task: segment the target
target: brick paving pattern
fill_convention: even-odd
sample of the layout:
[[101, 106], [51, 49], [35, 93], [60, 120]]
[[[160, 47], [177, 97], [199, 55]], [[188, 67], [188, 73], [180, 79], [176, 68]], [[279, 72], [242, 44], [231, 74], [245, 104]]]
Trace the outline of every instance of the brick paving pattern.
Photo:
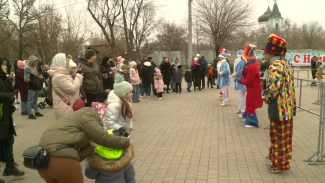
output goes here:
[[[309, 165], [303, 161], [316, 152], [318, 133], [319, 117], [300, 110], [294, 120], [293, 149], [293, 158], [290, 171], [279, 174], [271, 174], [267, 172], [267, 167], [271, 164], [264, 159], [268, 153], [269, 141], [268, 130], [263, 129], [268, 125], [267, 106], [257, 110], [257, 114], [260, 121], [260, 128], [254, 128], [250, 129], [244, 128], [244, 120], [237, 117], [237, 95], [231, 86], [229, 90], [230, 94], [230, 101], [229, 105], [222, 107], [218, 89], [206, 89], [189, 93], [185, 91], [185, 84], [183, 84], [183, 94], [164, 94], [164, 100], [158, 100], [154, 97], [141, 99], [141, 103], [134, 105], [134, 124], [135, 128], [131, 140], [135, 147], [135, 157], [133, 161], [136, 172], [136, 181], [142, 183], [158, 183], [162, 182], [187, 183], [238, 183], [242, 182], [265, 183], [325, 183], [325, 165]], [[7, 177], [3, 179], [7, 182], [18, 183], [34, 183], [43, 182], [36, 171], [26, 169], [22, 163], [22, 153], [26, 148], [37, 144], [44, 130], [51, 124], [55, 122], [52, 109], [47, 106], [45, 110], [40, 110], [46, 116], [35, 120], [27, 120], [27, 116], [21, 116], [19, 109], [14, 115], [18, 136], [15, 140], [14, 150], [16, 162], [20, 164], [19, 168], [24, 170], [26, 174], [22, 177]], [[302, 103], [304, 107], [319, 112], [319, 106], [312, 104], [317, 98], [317, 87], [303, 87]], [[1, 175], [5, 164], [0, 164]], [[86, 183], [95, 181], [85, 178]]]

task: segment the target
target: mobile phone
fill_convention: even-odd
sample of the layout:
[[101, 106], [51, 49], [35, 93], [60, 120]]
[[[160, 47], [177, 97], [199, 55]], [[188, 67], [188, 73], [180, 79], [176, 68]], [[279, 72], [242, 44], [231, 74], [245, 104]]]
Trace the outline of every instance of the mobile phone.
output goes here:
[[126, 137], [130, 136], [129, 135], [126, 131], [123, 136]]

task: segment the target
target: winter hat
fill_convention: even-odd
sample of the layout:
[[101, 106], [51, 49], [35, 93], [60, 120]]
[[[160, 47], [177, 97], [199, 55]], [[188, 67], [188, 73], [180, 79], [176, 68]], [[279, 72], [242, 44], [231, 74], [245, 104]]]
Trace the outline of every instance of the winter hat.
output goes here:
[[129, 69], [129, 66], [124, 64], [121, 66], [121, 70], [125, 69]]
[[68, 67], [70, 71], [72, 68], [76, 68], [77, 66], [77, 65], [71, 58], [69, 61], [69, 66]]
[[118, 56], [120, 57], [117, 57], [117, 63], [124, 63], [122, 62], [126, 59], [122, 58], [122, 56]]
[[114, 93], [119, 97], [123, 97], [128, 93], [133, 90], [133, 86], [128, 82], [124, 81], [124, 77], [120, 74], [116, 74], [115, 77], [115, 81], [113, 82], [115, 82], [113, 87], [114, 89]]
[[22, 68], [21, 69], [25, 67], [25, 62], [21, 61], [23, 60], [18, 60], [17, 63], [18, 68]]
[[249, 62], [249, 60], [254, 60], [255, 58], [255, 50], [256, 46], [252, 44], [248, 44], [250, 45], [246, 45], [245, 49], [242, 53], [242, 56], [246, 58]]
[[96, 101], [101, 102], [105, 102], [103, 101], [107, 100], [108, 94], [106, 91], [102, 91], [96, 94]]
[[195, 56], [199, 58], [200, 56], [200, 54], [198, 54]]
[[268, 38], [268, 41], [265, 47], [261, 49], [264, 50], [266, 52], [276, 55], [280, 56], [285, 54], [286, 50], [285, 48], [286, 48], [288, 44], [286, 40], [279, 36], [275, 34], [270, 34]]
[[237, 53], [237, 57], [241, 57], [242, 55], [243, 50], [241, 48]]
[[96, 55], [96, 51], [92, 49], [88, 49], [88, 51], [87, 49], [84, 55], [84, 59], [87, 60], [88, 60], [95, 55]]
[[145, 63], [144, 61], [144, 66], [150, 67], [151, 66], [151, 62], [146, 61]]
[[138, 64], [134, 61], [131, 61], [129, 64], [130, 68], [134, 68], [132, 67]]
[[221, 58], [222, 58], [226, 59], [227, 55], [226, 53], [220, 53], [218, 57]]
[[209, 64], [208, 63], [208, 67], [211, 67], [213, 65]]

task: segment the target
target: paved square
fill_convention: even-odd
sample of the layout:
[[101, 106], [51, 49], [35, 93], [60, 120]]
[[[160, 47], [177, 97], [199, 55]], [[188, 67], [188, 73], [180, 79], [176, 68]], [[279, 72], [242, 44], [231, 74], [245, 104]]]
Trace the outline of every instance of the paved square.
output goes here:
[[[244, 120], [239, 118], [234, 114], [237, 110], [237, 95], [232, 86], [229, 88], [230, 96], [230, 104], [224, 107], [220, 106], [219, 89], [209, 89], [188, 93], [185, 89], [185, 84], [183, 84], [183, 94], [164, 94], [164, 100], [158, 100], [154, 97], [141, 99], [141, 103], [133, 104], [134, 110], [134, 124], [135, 128], [131, 141], [135, 148], [135, 157], [133, 161], [136, 172], [136, 182], [147, 183], [171, 182], [178, 183], [186, 182], [207, 183], [236, 183], [243, 182], [264, 183], [281, 182], [292, 183], [325, 183], [325, 165], [309, 165], [303, 161], [316, 152], [318, 133], [319, 117], [300, 110], [294, 120], [293, 143], [293, 158], [290, 171], [279, 174], [271, 174], [267, 172], [268, 161], [263, 160], [268, 153], [269, 141], [268, 130], [263, 129], [268, 125], [267, 106], [257, 110], [257, 114], [260, 121], [260, 128], [254, 128], [250, 129], [244, 128]], [[22, 177], [5, 177], [5, 182], [22, 183], [34, 183], [43, 182], [36, 171], [26, 169], [22, 163], [22, 153], [26, 148], [37, 144], [43, 132], [50, 124], [55, 123], [53, 111], [47, 106], [45, 110], [40, 110], [46, 116], [35, 120], [27, 120], [27, 116], [21, 116], [19, 109], [14, 115], [18, 136], [15, 141], [14, 149], [16, 162], [20, 164], [19, 168], [24, 170], [26, 175]], [[303, 87], [302, 105], [319, 113], [319, 106], [312, 104], [317, 98], [317, 87]], [[95, 181], [85, 178], [86, 183]], [[0, 168], [3, 172], [4, 163]]]

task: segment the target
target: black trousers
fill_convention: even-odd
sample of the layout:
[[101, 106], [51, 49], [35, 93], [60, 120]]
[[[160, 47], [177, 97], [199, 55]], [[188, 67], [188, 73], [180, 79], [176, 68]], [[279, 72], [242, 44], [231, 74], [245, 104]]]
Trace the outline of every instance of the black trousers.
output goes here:
[[209, 89], [209, 83], [211, 86], [212, 89], [213, 87], [213, 78], [208, 78], [207, 82], [207, 86]]
[[181, 93], [182, 89], [181, 88], [181, 83], [177, 83], [175, 84], [176, 86], [176, 93], [179, 93], [177, 92]]
[[202, 88], [205, 88], [205, 77], [203, 77], [201, 78]]
[[13, 151], [14, 137], [12, 134], [8, 139], [2, 140], [0, 140], [0, 161], [5, 162], [9, 162], [13, 160], [14, 159], [13, 155]]
[[158, 95], [157, 94], [155, 87], [154, 82], [152, 82], [152, 88], [154, 96]]
[[92, 102], [95, 102], [96, 100], [96, 94], [89, 93], [85, 92], [87, 100], [87, 103], [84, 105], [87, 107], [91, 107]]
[[163, 98], [163, 94], [164, 93], [161, 92], [157, 93], [157, 98]]

